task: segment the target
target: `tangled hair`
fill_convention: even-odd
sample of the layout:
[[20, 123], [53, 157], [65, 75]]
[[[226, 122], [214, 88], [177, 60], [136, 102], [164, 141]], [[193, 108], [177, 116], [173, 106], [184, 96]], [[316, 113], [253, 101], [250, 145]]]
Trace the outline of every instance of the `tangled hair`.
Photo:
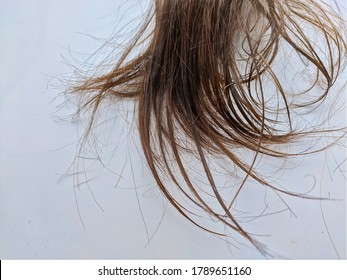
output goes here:
[[[86, 77], [72, 87], [71, 92], [79, 95], [82, 101], [78, 111], [91, 110], [91, 117], [86, 134], [93, 128], [95, 117], [105, 99], [131, 99], [135, 101], [139, 134], [145, 158], [156, 183], [167, 200], [186, 218], [199, 227], [216, 235], [224, 234], [203, 226], [193, 217], [197, 214], [187, 208], [171, 190], [168, 185], [174, 186], [185, 200], [244, 237], [261, 251], [265, 252], [261, 244], [245, 231], [233, 214], [233, 205], [246, 181], [253, 180], [277, 192], [296, 196], [300, 195], [275, 186], [255, 170], [255, 163], [260, 155], [283, 158], [311, 153], [325, 148], [318, 147], [292, 153], [281, 148], [285, 144], [292, 144], [304, 137], [319, 136], [335, 131], [345, 132], [344, 128], [321, 128], [308, 122], [303, 123], [305, 109], [316, 110], [326, 98], [338, 76], [345, 69], [346, 47], [346, 26], [336, 9], [326, 3], [315, 0], [155, 0], [138, 32], [107, 72]], [[224, 158], [234, 170], [238, 170], [244, 175], [233, 198], [223, 196], [211, 170], [209, 159], [210, 155]], [[278, 55], [285, 58], [285, 50], [307, 67], [299, 73], [306, 82], [307, 88], [297, 88], [290, 82], [288, 87], [284, 78], [293, 79], [288, 69], [276, 59]], [[183, 158], [190, 154], [198, 160], [209, 186], [203, 189], [193, 179]], [[239, 149], [251, 152], [253, 156], [251, 161], [247, 161], [238, 153]], [[217, 208], [209, 202], [211, 196], [218, 204]], [[211, 195], [206, 199], [206, 192]], [[296, 120], [300, 115], [301, 121]]]

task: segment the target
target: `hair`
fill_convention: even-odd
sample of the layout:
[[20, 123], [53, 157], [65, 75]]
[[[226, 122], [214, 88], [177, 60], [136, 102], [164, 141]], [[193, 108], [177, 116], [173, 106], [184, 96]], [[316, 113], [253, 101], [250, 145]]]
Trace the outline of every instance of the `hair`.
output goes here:
[[[291, 152], [280, 147], [295, 143], [306, 137], [321, 137], [333, 131], [345, 132], [345, 128], [331, 128], [321, 127], [302, 121], [305, 116], [304, 109], [315, 110], [326, 100], [337, 78], [345, 70], [346, 46], [346, 26], [336, 6], [314, 0], [154, 0], [142, 25], [110, 69], [104, 73], [97, 72], [75, 82], [69, 91], [81, 98], [78, 114], [89, 109], [92, 115], [86, 130], [87, 136], [93, 127], [97, 113], [103, 101], [111, 98], [115, 100], [130, 99], [135, 101], [138, 129], [145, 158], [156, 183], [167, 200], [186, 218], [194, 224], [213, 234], [223, 236], [224, 233], [215, 231], [200, 224], [194, 217], [195, 213], [188, 209], [171, 190], [167, 185], [172, 184], [186, 200], [244, 237], [263, 253], [267, 253], [260, 243], [240, 225], [232, 211], [236, 199], [247, 180], [253, 180], [277, 192], [303, 197], [307, 196], [285, 190], [267, 182], [266, 177], [255, 170], [255, 164], [260, 155], [279, 158], [285, 158], [317, 152], [329, 146], [312, 148], [297, 152]], [[224, 197], [215, 179], [209, 163], [209, 156], [223, 157], [235, 171], [236, 169], [244, 175], [233, 198]], [[307, 88], [297, 88], [292, 84], [288, 86], [284, 80], [292, 78], [293, 72], [277, 59], [289, 54], [306, 66], [304, 70], [295, 69], [306, 83]], [[198, 187], [187, 167], [184, 158], [187, 154], [195, 157], [201, 165], [209, 187], [203, 191]], [[241, 149], [253, 153], [252, 161], [247, 161], [237, 152]], [[203, 193], [208, 191], [218, 203], [218, 207], [213, 206]], [[236, 172], [229, 175], [236, 178]]]

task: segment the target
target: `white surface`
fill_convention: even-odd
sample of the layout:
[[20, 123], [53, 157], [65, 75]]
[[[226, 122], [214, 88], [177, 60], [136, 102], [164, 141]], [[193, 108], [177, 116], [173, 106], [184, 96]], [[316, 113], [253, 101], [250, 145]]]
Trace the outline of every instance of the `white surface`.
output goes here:
[[[119, 144], [108, 167], [119, 175], [124, 165], [123, 178], [115, 189], [119, 176], [98, 166], [97, 177], [86, 185], [73, 189], [73, 176], [61, 178], [74, 159], [78, 137], [74, 124], [57, 120], [57, 115], [66, 116], [73, 111], [63, 108], [56, 113], [57, 107], [64, 100], [60, 97], [52, 101], [60, 92], [52, 87], [57, 81], [51, 78], [71, 71], [60, 56], [70, 57], [68, 49], [78, 52], [92, 53], [100, 44], [86, 35], [108, 38], [119, 21], [126, 20], [141, 12], [139, 1], [64, 0], [60, 1], [44, 0], [27, 1], [21, 0], [1, 0], [0, 5], [0, 176], [0, 259], [162, 259], [174, 259], [263, 258], [255, 249], [242, 246], [238, 249], [227, 246], [226, 242], [196, 228], [167, 205], [155, 185], [135, 147], [136, 135], [132, 137], [133, 141], [126, 140], [124, 135], [117, 136], [121, 131], [129, 128], [117, 117], [107, 149], [111, 151]], [[333, 150], [296, 162], [297, 168], [288, 170], [278, 179], [280, 183], [295, 186], [294, 190], [310, 190], [316, 180], [316, 186], [312, 194], [340, 199], [335, 201], [313, 201], [296, 198], [284, 197], [296, 216], [288, 210], [277, 214], [255, 219], [245, 224], [246, 228], [254, 233], [267, 236], [259, 236], [259, 240], [268, 245], [277, 257], [303, 259], [337, 259], [333, 243], [341, 259], [346, 257], [346, 197], [345, 147], [338, 147]], [[261, 205], [250, 215], [259, 214], [258, 210], [263, 207], [266, 199], [269, 203], [269, 212], [285, 209], [283, 203], [268, 194], [265, 200], [264, 193], [248, 188], [238, 204], [242, 210], [249, 205]], [[141, 207], [149, 235], [154, 237], [149, 242], [139, 208], [132, 176], [133, 171], [136, 186], [145, 186], [137, 189]], [[77, 209], [77, 205], [84, 224], [80, 220]], [[129, 10], [126, 16], [122, 17], [123, 11]], [[105, 140], [108, 135], [98, 136]], [[74, 53], [75, 57], [84, 57]]]

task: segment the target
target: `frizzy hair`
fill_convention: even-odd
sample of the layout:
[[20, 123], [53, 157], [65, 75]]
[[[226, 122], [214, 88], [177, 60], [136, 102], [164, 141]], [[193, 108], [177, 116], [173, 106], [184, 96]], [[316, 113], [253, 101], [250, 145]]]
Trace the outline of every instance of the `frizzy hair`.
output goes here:
[[[98, 111], [103, 101], [110, 98], [117, 100], [130, 99], [136, 101], [138, 129], [145, 158], [156, 183], [165, 197], [183, 216], [202, 229], [217, 235], [224, 235], [200, 224], [194, 218], [194, 214], [172, 194], [166, 183], [168, 178], [186, 200], [247, 239], [258, 249], [265, 253], [260, 243], [245, 231], [232, 213], [233, 203], [246, 182], [251, 179], [275, 191], [291, 195], [298, 195], [269, 183], [253, 167], [259, 155], [281, 158], [311, 153], [323, 148], [311, 149], [298, 153], [285, 151], [279, 147], [305, 137], [330, 133], [333, 129], [306, 125], [301, 126], [295, 119], [297, 110], [318, 108], [325, 100], [337, 78], [345, 70], [346, 47], [346, 25], [336, 10], [324, 2], [309, 0], [155, 0], [139, 30], [109, 71], [78, 80], [69, 91], [82, 99], [78, 113], [89, 109], [92, 115], [85, 135], [91, 131]], [[279, 74], [276, 58], [284, 48], [288, 49], [311, 70], [311, 80], [305, 89], [288, 89]], [[223, 156], [233, 168], [242, 171], [244, 176], [234, 197], [230, 198], [223, 197], [213, 175], [208, 159], [209, 155]], [[185, 154], [195, 155], [201, 165], [211, 193], [218, 203], [219, 210], [209, 204], [190, 175], [183, 158]], [[246, 162], [236, 151], [239, 147], [254, 153], [253, 160]], [[316, 87], [320, 87], [320, 94], [310, 94]], [[336, 129], [344, 134], [345, 128]], [[272, 93], [274, 102], [268, 100]]]

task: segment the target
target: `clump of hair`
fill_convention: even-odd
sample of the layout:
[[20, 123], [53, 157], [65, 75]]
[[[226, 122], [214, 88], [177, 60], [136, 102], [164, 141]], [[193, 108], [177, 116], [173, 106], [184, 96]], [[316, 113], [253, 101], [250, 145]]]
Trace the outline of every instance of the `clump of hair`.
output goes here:
[[[103, 101], [110, 98], [115, 100], [132, 99], [136, 103], [137, 124], [145, 158], [156, 183], [167, 200], [186, 218], [196, 225], [214, 234], [224, 235], [203, 226], [196, 221], [192, 212], [184, 206], [170, 190], [168, 184], [173, 185], [187, 201], [244, 237], [263, 253], [264, 249], [239, 223], [232, 212], [233, 203], [246, 182], [251, 179], [275, 191], [296, 196], [300, 195], [277, 187], [267, 182], [263, 175], [256, 172], [254, 165], [259, 155], [286, 159], [290, 156], [297, 156], [321, 150], [321, 146], [298, 152], [290, 152], [282, 147], [308, 137], [323, 137], [326, 132], [339, 131], [343, 136], [346, 129], [321, 127], [303, 122], [305, 109], [315, 110], [326, 100], [337, 78], [345, 69], [346, 47], [346, 26], [337, 9], [323, 2], [312, 0], [303, 1], [288, 0], [155, 0], [141, 28], [108, 71], [87, 77], [74, 84], [70, 91], [82, 99], [79, 110], [91, 110], [91, 118], [86, 131], [87, 136], [93, 127], [95, 117]], [[240, 170], [244, 175], [233, 197], [223, 197], [215, 180], [208, 160], [210, 156], [224, 157], [235, 170]], [[297, 88], [284, 78], [292, 76], [278, 58], [289, 53], [304, 64], [307, 70], [305, 78], [306, 88]], [[209, 186], [205, 189], [218, 203], [218, 207], [212, 206], [192, 178], [185, 164], [184, 158], [186, 154], [195, 156], [200, 163]], [[253, 152], [253, 159], [247, 162], [236, 151], [240, 149]]]

